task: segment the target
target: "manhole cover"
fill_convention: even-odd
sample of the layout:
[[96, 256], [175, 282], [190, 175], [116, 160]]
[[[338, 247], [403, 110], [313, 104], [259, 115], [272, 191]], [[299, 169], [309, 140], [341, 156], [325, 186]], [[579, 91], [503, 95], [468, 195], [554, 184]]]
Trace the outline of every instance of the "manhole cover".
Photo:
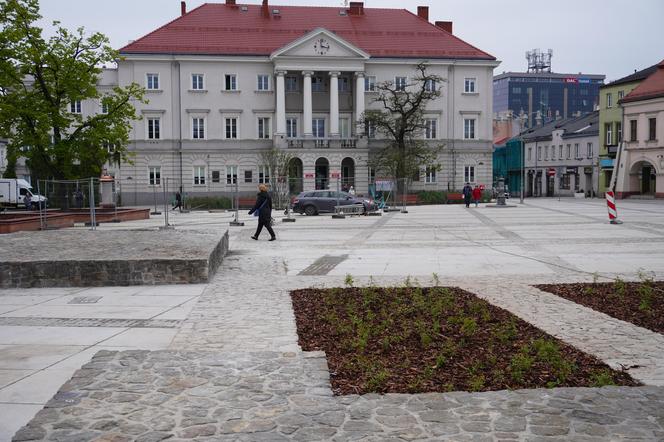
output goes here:
[[79, 297], [76, 297], [67, 303], [69, 304], [89, 304], [96, 303], [103, 297], [101, 296], [83, 296]]

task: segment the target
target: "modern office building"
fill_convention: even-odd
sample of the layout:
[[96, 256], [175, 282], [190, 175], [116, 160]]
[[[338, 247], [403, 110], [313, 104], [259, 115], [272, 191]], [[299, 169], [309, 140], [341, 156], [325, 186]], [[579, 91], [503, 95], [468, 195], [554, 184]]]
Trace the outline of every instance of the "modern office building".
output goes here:
[[664, 60], [657, 65], [657, 69], [637, 86], [619, 102], [623, 110], [623, 117], [622, 124], [625, 130], [623, 149], [620, 154], [616, 188], [616, 194], [618, 198], [630, 197], [653, 198], [664, 198]]
[[493, 112], [496, 117], [509, 117], [524, 116], [525, 126], [530, 128], [562, 118], [564, 119], [582, 115], [592, 112], [598, 106], [599, 90], [605, 79], [605, 75], [577, 74], [569, 74], [546, 72], [507, 72], [494, 76], [493, 83]]
[[604, 85], [600, 89], [599, 105], [600, 125], [600, 149], [599, 154], [600, 162], [599, 193], [603, 195], [610, 184], [614, 168], [614, 164], [619, 144], [623, 141], [624, 136], [623, 115], [623, 109], [619, 102], [645, 79], [657, 70], [657, 64]]
[[[356, 187], [357, 193], [366, 193], [370, 182], [379, 176], [369, 168], [370, 158], [387, 143], [362, 121], [364, 109], [378, 109], [376, 84], [389, 81], [398, 86], [410, 84], [417, 64], [426, 61], [429, 72], [440, 76], [444, 81], [430, 86], [439, 88], [442, 94], [426, 108], [427, 130], [417, 135], [433, 146], [444, 146], [436, 164], [424, 166], [415, 178], [410, 191], [460, 189], [465, 181], [490, 184], [492, 174], [492, 78], [497, 59], [454, 36], [451, 22], [429, 22], [428, 6], [417, 7], [417, 14], [404, 9], [365, 8], [362, 2], [351, 2], [349, 7], [308, 7], [238, 4], [233, 0], [222, 3], [207, 3], [188, 12], [183, 1], [181, 16], [120, 49], [121, 58], [116, 71], [105, 73], [105, 81], [123, 86], [135, 82], [146, 87], [149, 104], [136, 103], [143, 120], [133, 122], [129, 150], [135, 154], [132, 164], [107, 165], [125, 194], [123, 203], [149, 203], [165, 177], [188, 193], [228, 194], [238, 186], [240, 193], [253, 194], [258, 183], [273, 180], [260, 155], [274, 146], [294, 154], [288, 177], [299, 183], [299, 190], [334, 186], [335, 176]], [[83, 112], [100, 110], [84, 103]]]

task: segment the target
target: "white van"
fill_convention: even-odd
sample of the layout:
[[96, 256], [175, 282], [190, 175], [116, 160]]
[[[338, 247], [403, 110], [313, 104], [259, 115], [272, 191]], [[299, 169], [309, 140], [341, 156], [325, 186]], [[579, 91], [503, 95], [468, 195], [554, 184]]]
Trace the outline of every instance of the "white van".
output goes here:
[[44, 196], [38, 195], [32, 193], [32, 187], [25, 179], [4, 179], [0, 178], [0, 207], [12, 207], [14, 208], [25, 207], [25, 195], [29, 197], [30, 204], [32, 208], [38, 207], [40, 205], [45, 205], [47, 200]]

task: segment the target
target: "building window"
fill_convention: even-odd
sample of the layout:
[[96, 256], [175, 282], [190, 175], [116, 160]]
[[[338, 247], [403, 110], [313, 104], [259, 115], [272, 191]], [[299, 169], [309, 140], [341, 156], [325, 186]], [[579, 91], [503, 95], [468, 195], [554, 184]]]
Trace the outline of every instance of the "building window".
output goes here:
[[193, 184], [196, 185], [205, 185], [206, 179], [205, 170], [205, 166], [194, 166], [194, 175]]
[[560, 184], [559, 182], [560, 189], [565, 190], [569, 190], [570, 188], [570, 174], [563, 174], [560, 178]]
[[372, 92], [376, 91], [376, 77], [374, 76], [368, 76], [366, 77], [365, 78], [365, 92]]
[[340, 118], [339, 121], [339, 134], [341, 139], [346, 139], [350, 137], [350, 119], [346, 118]]
[[225, 77], [225, 81], [224, 83], [226, 92], [227, 91], [236, 91], [237, 89], [237, 76], [234, 74], [226, 74]]
[[270, 118], [264, 117], [260, 117], [262, 118], [258, 118], [258, 138], [261, 139], [269, 139], [270, 137]]
[[650, 141], [654, 141], [657, 139], [656, 134], [656, 118], [649, 118], [648, 123], [649, 121], [649, 136], [648, 140]]
[[297, 118], [287, 118], [286, 121], [286, 134], [287, 138], [295, 138], [298, 136], [297, 127]]
[[149, 73], [147, 74], [146, 75], [146, 89], [151, 90], [159, 90], [159, 74]]
[[622, 124], [621, 122], [617, 122], [616, 125], [616, 131], [617, 139], [617, 143], [620, 143], [623, 139], [622, 128]]
[[475, 128], [476, 120], [474, 119], [464, 119], [464, 139], [475, 139], [476, 137]]
[[476, 78], [465, 78], [464, 83], [464, 93], [476, 93]]
[[253, 181], [253, 171], [251, 170], [245, 170], [244, 173], [244, 182], [247, 183], [252, 183]]
[[266, 75], [262, 74], [257, 76], [257, 90], [260, 91], [269, 91], [269, 75]]
[[580, 147], [579, 143], [575, 143], [575, 158], [578, 159], [582, 158], [581, 156]]
[[395, 90], [398, 91], [405, 91], [407, 83], [407, 77], [403, 77], [399, 76], [395, 78]]
[[563, 145], [559, 145], [559, 159], [563, 160]]
[[81, 109], [81, 100], [72, 100], [74, 101], [70, 102], [70, 113], [79, 114], [81, 114], [82, 110]]
[[475, 166], [465, 166], [464, 169], [464, 181], [468, 183], [474, 183], [475, 181]]
[[571, 144], [567, 144], [566, 147], [566, 151], [567, 155], [566, 157], [567, 159], [571, 159]]
[[436, 139], [437, 137], [437, 120], [435, 119], [425, 119], [425, 138], [428, 139]]
[[204, 88], [203, 75], [201, 74], [192, 74], [192, 90], [203, 90]]
[[324, 92], [325, 90], [323, 77], [318, 76], [314, 76], [313, 78], [312, 76], [312, 91], [315, 92]]
[[606, 106], [607, 108], [611, 108], [612, 106], [612, 94], [610, 93], [606, 93]]
[[298, 78], [295, 76], [286, 76], [285, 79], [285, 84], [286, 92], [297, 92], [298, 90]]
[[549, 148], [550, 147], [546, 146], [544, 148], [544, 159], [546, 162], [549, 158]]
[[161, 167], [159, 166], [150, 166], [149, 169], [149, 185], [155, 186], [159, 186], [161, 181]]
[[213, 183], [220, 183], [220, 171], [212, 171], [211, 176], [212, 174], [212, 178], [211, 178]]
[[160, 139], [160, 118], [147, 118], [147, 135], [148, 139], [155, 140]]
[[437, 86], [435, 80], [431, 79], [427, 79], [424, 86], [426, 92], [434, 92], [437, 90]]
[[102, 100], [101, 107], [101, 113], [104, 114], [108, 114], [109, 112], [109, 106], [107, 102], [103, 101]]
[[515, 94], [521, 94], [521, 88], [519, 87], [513, 87], [512, 89], [512, 93]]
[[369, 138], [375, 138], [375, 128], [374, 123], [368, 120], [365, 120], [364, 128], [365, 130], [365, 135]]
[[113, 154], [115, 151], [115, 147], [116, 147], [115, 143], [111, 143], [107, 141], [103, 141], [102, 144], [103, 149], [107, 151], [109, 154]]
[[338, 91], [341, 92], [346, 92], [344, 93], [350, 92], [350, 81], [348, 77], [339, 77], [338, 80]]
[[434, 166], [427, 166], [425, 170], [425, 183], [436, 183], [436, 167]]
[[192, 118], [192, 139], [205, 139], [205, 118], [200, 118], [194, 117], [196, 118]]
[[225, 121], [225, 138], [228, 139], [237, 139], [237, 118], [233, 117], [231, 118], [226, 118]]
[[537, 160], [540, 161], [542, 160], [542, 146], [538, 146], [537, 149]]
[[259, 166], [258, 169], [258, 175], [259, 183], [265, 184], [269, 184], [270, 182], [270, 170], [268, 166]]
[[593, 144], [590, 142], [588, 142], [587, 145], [587, 158], [592, 158], [593, 156]]
[[605, 145], [609, 146], [613, 144], [613, 140], [612, 123], [605, 123]]
[[529, 147], [528, 150], [528, 154], [527, 158], [529, 162], [530, 161], [532, 160], [532, 147]]
[[312, 120], [312, 129], [313, 137], [318, 138], [324, 138], [325, 136], [325, 119], [323, 118], [315, 118], [313, 119]]
[[630, 141], [637, 141], [637, 120], [630, 120]]
[[618, 100], [621, 100], [624, 96], [624, 91], [620, 90], [622, 91], [618, 91]]
[[226, 184], [232, 184], [230, 185], [237, 184], [237, 182], [238, 166], [227, 166], [226, 169]]

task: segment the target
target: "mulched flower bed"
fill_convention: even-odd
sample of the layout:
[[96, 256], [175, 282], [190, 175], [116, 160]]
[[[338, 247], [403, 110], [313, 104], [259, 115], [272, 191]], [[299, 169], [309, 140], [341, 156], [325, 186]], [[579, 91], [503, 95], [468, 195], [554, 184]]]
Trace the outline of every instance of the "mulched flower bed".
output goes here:
[[640, 282], [625, 282], [618, 279], [610, 283], [591, 283], [557, 284], [535, 285], [539, 289], [549, 292], [613, 317], [659, 333], [664, 333], [664, 281], [645, 280]]
[[447, 392], [452, 391], [476, 391], [567, 386], [640, 385], [626, 373], [615, 371], [597, 359], [561, 342], [506, 311], [492, 305], [461, 289], [448, 287], [419, 288], [415, 287], [381, 288], [377, 287], [296, 290], [291, 293], [296, 319], [300, 346], [306, 351], [322, 350], [326, 352], [333, 391], [338, 394]]

